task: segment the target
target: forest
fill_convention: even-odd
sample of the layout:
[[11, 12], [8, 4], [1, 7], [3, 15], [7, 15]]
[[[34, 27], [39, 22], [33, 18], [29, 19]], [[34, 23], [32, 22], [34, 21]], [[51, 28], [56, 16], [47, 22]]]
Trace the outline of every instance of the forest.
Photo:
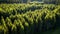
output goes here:
[[[26, 0], [26, 3], [25, 0], [23, 1], [23, 0], [0, 0], [0, 34], [60, 34], [60, 0]], [[39, 1], [39, 2], [45, 2], [42, 4], [41, 3], [38, 3], [37, 1]], [[35, 3], [33, 1], [36, 1]], [[30, 2], [32, 2], [32, 4]], [[8, 3], [7, 3], [8, 2]], [[36, 3], [37, 2], [37, 3]]]
[[0, 0], [0, 3], [29, 3], [33, 1], [37, 1], [42, 2], [49, 4], [60, 4], [60, 0]]

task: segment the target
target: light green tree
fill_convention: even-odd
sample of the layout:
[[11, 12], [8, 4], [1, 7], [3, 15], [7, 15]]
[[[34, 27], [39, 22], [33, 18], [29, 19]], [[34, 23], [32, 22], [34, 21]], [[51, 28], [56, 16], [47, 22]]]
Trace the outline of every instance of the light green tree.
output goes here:
[[8, 28], [7, 27], [4, 19], [2, 15], [1, 20], [2, 24], [4, 28], [3, 27], [4, 33], [5, 34], [7, 34], [8, 30]]

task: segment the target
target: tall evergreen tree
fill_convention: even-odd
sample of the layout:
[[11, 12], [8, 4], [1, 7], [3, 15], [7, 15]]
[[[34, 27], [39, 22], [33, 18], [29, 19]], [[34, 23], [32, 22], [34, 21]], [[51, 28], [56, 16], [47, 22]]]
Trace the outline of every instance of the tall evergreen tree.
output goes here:
[[2, 15], [1, 20], [2, 24], [4, 28], [4, 34], [7, 34], [8, 30], [8, 28], [7, 27], [4, 19]]

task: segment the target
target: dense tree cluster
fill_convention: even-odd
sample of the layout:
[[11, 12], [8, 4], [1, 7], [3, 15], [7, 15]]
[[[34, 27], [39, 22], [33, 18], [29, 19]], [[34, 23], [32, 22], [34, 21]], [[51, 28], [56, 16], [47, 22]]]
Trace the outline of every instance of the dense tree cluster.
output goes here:
[[[33, 5], [27, 4], [0, 4], [0, 34], [37, 34], [42, 32], [45, 31], [53, 29], [58, 26], [59, 26], [60, 22], [59, 19], [60, 21], [60, 5], [46, 4], [42, 5], [40, 4], [36, 5], [38, 4], [31, 4]], [[58, 24], [58, 25], [57, 26], [57, 24]]]

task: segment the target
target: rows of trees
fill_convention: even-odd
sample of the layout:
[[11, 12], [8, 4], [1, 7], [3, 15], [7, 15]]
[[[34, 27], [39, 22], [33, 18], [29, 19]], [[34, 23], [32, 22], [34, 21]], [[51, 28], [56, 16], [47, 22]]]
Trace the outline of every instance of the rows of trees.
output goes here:
[[[0, 34], [39, 34], [40, 33], [41, 34], [41, 32], [53, 29], [57, 27], [58, 25], [60, 28], [59, 24], [60, 26], [60, 20], [59, 22], [60, 18], [60, 5], [56, 5], [58, 6], [51, 4], [46, 4], [42, 5], [38, 4], [40, 5], [34, 4], [31, 5], [27, 4], [1, 4], [0, 7]], [[25, 9], [28, 8], [27, 10]], [[34, 8], [31, 8], [32, 7]], [[41, 7], [42, 7], [42, 8], [41, 9]], [[32, 9], [33, 9], [33, 10], [32, 11]], [[23, 11], [20, 11], [21, 10]]]
[[51, 5], [53, 4], [48, 5], [50, 4], [45, 5], [47, 4], [41, 5], [42, 4], [37, 5], [33, 4], [32, 5], [28, 4], [24, 5], [26, 4], [12, 4], [14, 5], [10, 4], [0, 4], [0, 15], [6, 18], [7, 17], [11, 15], [11, 14], [16, 15], [17, 14], [21, 14], [31, 11], [39, 10], [40, 8], [40, 10], [46, 8], [47, 8], [51, 11], [55, 9], [57, 6], [58, 5]]

